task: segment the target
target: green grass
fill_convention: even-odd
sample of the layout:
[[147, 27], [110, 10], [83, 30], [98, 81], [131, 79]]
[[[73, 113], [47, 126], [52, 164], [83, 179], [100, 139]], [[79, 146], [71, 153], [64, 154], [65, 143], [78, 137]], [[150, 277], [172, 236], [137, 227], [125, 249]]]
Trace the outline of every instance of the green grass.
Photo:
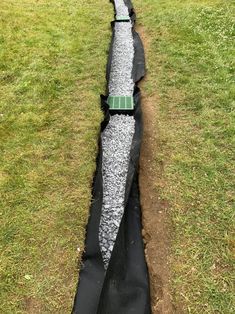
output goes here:
[[148, 56], [148, 79], [144, 86], [149, 95], [158, 94], [160, 99], [156, 106], [162, 148], [156, 152], [156, 165], [160, 167], [164, 161], [164, 172], [160, 182], [156, 177], [156, 188], [161, 190], [162, 197], [170, 202], [170, 210], [174, 229], [171, 260], [174, 302], [178, 304], [184, 304], [185, 313], [218, 313], [225, 314], [234, 313], [235, 304], [233, 283], [235, 278], [234, 265], [235, 242], [234, 233], [234, 165], [235, 133], [234, 96], [234, 47], [233, 43], [234, 29], [233, 18], [235, 9], [233, 1], [159, 0], [135, 0], [135, 5], [139, 19], [139, 24], [143, 25], [150, 40]]
[[0, 143], [1, 150], [0, 163], [0, 222], [1, 226], [0, 235], [1, 254], [0, 259], [0, 313], [70, 313], [78, 277], [78, 264], [83, 250], [85, 229], [90, 201], [90, 188], [95, 162], [99, 124], [102, 117], [99, 107], [99, 93], [104, 91], [106, 54], [110, 37], [110, 28], [109, 23], [113, 15], [112, 6], [105, 0], [94, 1], [72, 0], [1, 0], [0, 7]]
[[[0, 185], [1, 198], [0, 223], [1, 256], [0, 261], [0, 313], [70, 313], [77, 281], [78, 267], [84, 243], [84, 237], [90, 200], [90, 185], [95, 165], [96, 147], [99, 124], [102, 116], [99, 109], [99, 93], [104, 91], [106, 54], [110, 36], [109, 22], [112, 16], [112, 7], [107, 0], [94, 1], [88, 0], [18, 0], [2, 0], [0, 4]], [[234, 201], [234, 115], [233, 58], [234, 52], [232, 42], [234, 2], [223, 0], [158, 0], [134, 0], [140, 22], [145, 28], [150, 40], [148, 56], [148, 79], [144, 86], [149, 95], [158, 93], [160, 100], [156, 105], [162, 147], [156, 151], [156, 165], [164, 163], [164, 172], [160, 182], [156, 177], [156, 189], [161, 189], [162, 197], [169, 201], [174, 230], [172, 248], [172, 289], [175, 304], [184, 304], [185, 312], [198, 314], [203, 313], [233, 314], [234, 305], [233, 283], [234, 277], [233, 259], [234, 251], [234, 211], [232, 205]]]

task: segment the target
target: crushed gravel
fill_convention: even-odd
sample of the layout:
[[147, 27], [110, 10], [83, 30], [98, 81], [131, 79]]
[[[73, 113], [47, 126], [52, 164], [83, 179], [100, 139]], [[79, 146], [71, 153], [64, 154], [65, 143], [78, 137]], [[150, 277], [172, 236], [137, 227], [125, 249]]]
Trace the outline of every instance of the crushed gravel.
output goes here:
[[134, 84], [132, 77], [132, 73], [134, 54], [134, 47], [132, 31], [132, 26], [131, 22], [115, 22], [115, 32], [112, 58], [110, 75], [109, 82], [109, 96], [133, 96]]
[[[117, 114], [111, 117], [108, 125], [102, 134], [103, 162], [102, 166], [103, 186], [103, 200], [99, 231], [99, 238], [100, 246], [105, 268], [107, 268], [116, 238], [121, 220], [124, 210], [124, 204], [126, 181], [129, 163], [130, 150], [135, 128], [135, 121], [133, 116]], [[132, 77], [132, 73], [134, 54], [134, 45], [132, 31], [132, 22], [115, 22], [113, 50], [109, 82], [109, 96], [133, 96], [134, 84]], [[115, 0], [115, 7], [117, 16], [129, 16], [128, 9], [123, 0]]]
[[128, 9], [123, 0], [114, 0], [115, 8], [117, 17], [120, 16], [129, 16], [129, 12]]
[[102, 166], [103, 184], [103, 202], [102, 209], [99, 232], [99, 241], [105, 268], [107, 268], [109, 262], [120, 223], [124, 210], [124, 204], [126, 181], [128, 169], [130, 150], [135, 128], [135, 121], [133, 117], [134, 116], [122, 115], [115, 114], [117, 115], [112, 116], [108, 125], [102, 134], [103, 162]]

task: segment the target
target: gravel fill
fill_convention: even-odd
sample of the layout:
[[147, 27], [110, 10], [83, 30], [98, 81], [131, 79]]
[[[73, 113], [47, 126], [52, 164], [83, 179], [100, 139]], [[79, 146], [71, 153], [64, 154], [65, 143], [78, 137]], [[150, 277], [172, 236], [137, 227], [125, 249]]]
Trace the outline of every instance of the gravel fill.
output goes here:
[[132, 77], [132, 73], [134, 54], [134, 47], [132, 31], [132, 26], [131, 22], [115, 22], [115, 32], [112, 58], [110, 75], [109, 82], [109, 96], [133, 96], [134, 84]]
[[129, 16], [129, 14], [128, 7], [126, 6], [124, 1], [122, 0], [114, 0], [115, 8], [117, 17], [120, 16]]
[[99, 241], [105, 268], [107, 268], [116, 238], [120, 223], [124, 210], [124, 204], [126, 181], [128, 169], [130, 150], [135, 128], [135, 121], [133, 116], [121, 115], [116, 114], [110, 118], [110, 122], [102, 134], [103, 162], [102, 166], [103, 184], [103, 201], [99, 232]]

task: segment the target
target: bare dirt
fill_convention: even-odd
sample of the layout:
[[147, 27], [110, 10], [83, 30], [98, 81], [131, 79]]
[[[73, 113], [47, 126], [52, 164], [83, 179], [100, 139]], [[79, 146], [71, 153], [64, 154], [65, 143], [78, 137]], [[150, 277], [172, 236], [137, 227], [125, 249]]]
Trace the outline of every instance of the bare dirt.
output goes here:
[[[165, 314], [180, 313], [173, 305], [171, 296], [170, 281], [170, 268], [169, 263], [171, 239], [171, 227], [168, 203], [160, 198], [157, 188], [158, 185], [164, 185], [163, 172], [164, 174], [164, 163], [160, 162], [156, 163], [157, 154], [161, 152], [161, 141], [157, 119], [157, 111], [159, 100], [157, 92], [148, 96], [144, 89], [145, 82], [149, 79], [147, 75], [145, 79], [141, 82], [143, 118], [144, 126], [140, 162], [140, 190], [143, 220], [143, 236], [145, 244], [145, 253], [149, 271], [151, 288], [152, 310], [152, 314]], [[148, 58], [148, 52], [150, 48], [150, 41], [146, 34], [143, 27], [138, 27], [137, 29], [144, 43], [146, 58]]]

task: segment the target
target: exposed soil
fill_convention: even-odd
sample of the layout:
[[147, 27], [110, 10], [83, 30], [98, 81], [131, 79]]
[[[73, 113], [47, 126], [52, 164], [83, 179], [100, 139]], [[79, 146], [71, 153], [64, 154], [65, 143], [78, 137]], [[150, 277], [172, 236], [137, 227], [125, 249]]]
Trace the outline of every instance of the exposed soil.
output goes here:
[[[163, 178], [164, 164], [159, 162], [156, 166], [156, 154], [161, 151], [161, 142], [157, 122], [157, 104], [159, 101], [157, 93], [148, 97], [144, 90], [144, 83], [148, 76], [142, 83], [142, 103], [144, 128], [140, 160], [140, 183], [141, 201], [143, 216], [143, 236], [145, 244], [145, 253], [150, 275], [152, 310], [153, 314], [163, 314], [180, 313], [172, 306], [171, 293], [169, 284], [170, 276], [169, 263], [170, 240], [171, 228], [167, 202], [160, 198], [157, 189], [157, 185], [164, 185]], [[145, 47], [146, 58], [148, 58], [148, 52], [150, 43], [144, 31], [143, 27], [138, 27], [137, 30], [141, 37]]]

